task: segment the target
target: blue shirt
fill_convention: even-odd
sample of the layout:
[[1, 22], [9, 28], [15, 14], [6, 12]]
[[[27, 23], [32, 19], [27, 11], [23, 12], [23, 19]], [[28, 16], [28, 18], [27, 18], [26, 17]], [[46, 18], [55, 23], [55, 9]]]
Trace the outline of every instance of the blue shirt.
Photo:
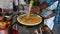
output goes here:
[[[59, 0], [57, 1], [59, 1], [56, 11], [56, 13], [54, 21], [56, 23], [60, 23], [60, 1]], [[50, 6], [51, 5], [56, 1], [58, 0], [56, 0], [46, 0], [46, 3]]]

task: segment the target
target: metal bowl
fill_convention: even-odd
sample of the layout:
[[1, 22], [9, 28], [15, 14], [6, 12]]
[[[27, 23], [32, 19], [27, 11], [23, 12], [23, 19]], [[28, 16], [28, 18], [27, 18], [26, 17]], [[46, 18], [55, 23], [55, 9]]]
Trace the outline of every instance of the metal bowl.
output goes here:
[[42, 17], [39, 15], [37, 16], [42, 18], [42, 21], [39, 22], [34, 24], [26, 24], [20, 21], [19, 18], [20, 16], [24, 16], [26, 14], [24, 14], [19, 16], [18, 15], [17, 20], [19, 23], [20, 24], [28, 26], [34, 26], [42, 23], [43, 21], [43, 17]]

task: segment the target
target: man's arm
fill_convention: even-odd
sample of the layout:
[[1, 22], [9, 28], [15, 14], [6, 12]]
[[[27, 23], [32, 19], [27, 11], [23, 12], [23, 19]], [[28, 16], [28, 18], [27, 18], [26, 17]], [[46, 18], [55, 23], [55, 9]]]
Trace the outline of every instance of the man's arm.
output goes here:
[[43, 17], [46, 19], [50, 18], [54, 16], [55, 16], [56, 12], [55, 14], [55, 10], [53, 10], [53, 12], [49, 15], [47, 17]]
[[[48, 7], [48, 4], [45, 2], [43, 3], [39, 6], [40, 10], [44, 9]], [[46, 17], [45, 18], [47, 19], [52, 17], [55, 16], [55, 10], [53, 10], [53, 13], [52, 13]]]
[[[47, 8], [51, 3], [50, 4], [47, 4], [46, 2], [42, 3], [41, 5], [39, 5], [39, 7], [41, 11], [43, 9]], [[55, 16], [55, 10], [53, 10], [53, 13], [48, 16], [44, 18], [51, 18], [52, 17]], [[53, 2], [52, 2], [53, 3]]]

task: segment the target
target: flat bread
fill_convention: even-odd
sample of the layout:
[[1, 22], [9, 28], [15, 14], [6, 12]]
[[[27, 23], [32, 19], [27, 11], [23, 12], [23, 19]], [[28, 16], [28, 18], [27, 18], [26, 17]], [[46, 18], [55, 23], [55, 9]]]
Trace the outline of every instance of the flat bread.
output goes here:
[[42, 22], [42, 17], [38, 15], [34, 14], [30, 14], [29, 18], [27, 20], [27, 16], [28, 15], [24, 14], [19, 16], [18, 17], [17, 19], [19, 23], [26, 25], [36, 25]]

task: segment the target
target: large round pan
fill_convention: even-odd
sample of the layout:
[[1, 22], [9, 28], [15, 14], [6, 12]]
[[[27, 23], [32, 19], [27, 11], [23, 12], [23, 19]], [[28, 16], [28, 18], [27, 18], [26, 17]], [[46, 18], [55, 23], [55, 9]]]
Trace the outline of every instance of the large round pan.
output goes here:
[[25, 14], [18, 16], [17, 19], [18, 23], [23, 25], [30, 26], [34, 26], [42, 23], [43, 19], [40, 15], [36, 15], [42, 19], [40, 22], [33, 24], [26, 24], [20, 21], [19, 18], [20, 16], [24, 16]]

